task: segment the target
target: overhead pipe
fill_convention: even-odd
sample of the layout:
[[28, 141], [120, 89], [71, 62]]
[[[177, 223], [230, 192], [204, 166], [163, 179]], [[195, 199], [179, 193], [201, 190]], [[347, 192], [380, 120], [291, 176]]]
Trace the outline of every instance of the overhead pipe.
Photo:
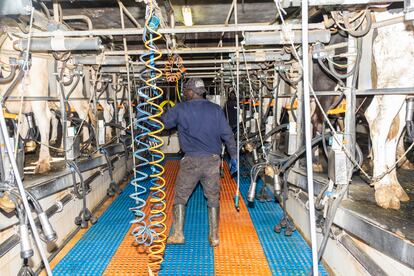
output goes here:
[[91, 20], [88, 16], [84, 15], [70, 15], [66, 16], [63, 16], [63, 20], [66, 21], [80, 20], [86, 22], [88, 27], [88, 30], [92, 30], [93, 29], [93, 25]]
[[[388, 4], [392, 2], [404, 2], [401, 0], [309, 0], [308, 3], [309, 6], [326, 6], [333, 5], [337, 6], [350, 5], [360, 5], [373, 3], [380, 4]], [[302, 1], [300, 0], [280, 0], [280, 4], [283, 8], [294, 7], [300, 7]]]
[[[290, 54], [272, 51], [256, 51], [258, 52], [251, 53], [247, 53], [244, 55], [240, 57], [240, 61], [247, 62], [255, 62], [276, 61], [287, 61], [291, 59], [291, 55]], [[229, 56], [232, 61], [236, 61], [236, 55], [234, 54], [230, 54]]]
[[125, 57], [123, 56], [113, 56], [97, 55], [95, 56], [74, 56], [73, 55], [72, 60], [74, 64], [95, 65], [121, 65], [125, 66]]
[[[245, 44], [246, 46], [255, 45], [287, 45], [291, 43], [291, 41], [294, 43], [301, 43], [302, 37], [302, 31], [296, 30], [298, 31], [291, 31], [287, 33], [283, 31], [271, 32], [247, 32], [244, 34]], [[331, 38], [330, 30], [309, 30], [309, 43], [317, 43], [315, 42], [329, 43]]]
[[[282, 31], [282, 25], [272, 25], [261, 23], [249, 23], [247, 24], [239, 24], [236, 26], [235, 24], [225, 25], [213, 25], [183, 26], [176, 26], [174, 29], [170, 28], [160, 28], [159, 32], [164, 35], [171, 34], [208, 33], [237, 32], [271, 31]], [[112, 36], [142, 35], [144, 30], [136, 28], [126, 28], [122, 29], [99, 29], [79, 31], [74, 30], [70, 31], [46, 31], [48, 32], [36, 31], [32, 31], [32, 37], [45, 37], [66, 36], [75, 37], [92, 36], [107, 36], [114, 35]], [[325, 28], [324, 23], [313, 23], [309, 25], [309, 29], [313, 30], [316, 29], [324, 30]], [[301, 30], [301, 24], [290, 24], [289, 27], [293, 30]], [[28, 36], [23, 33], [18, 33], [17, 35], [25, 37]]]
[[[30, 50], [34, 52], [57, 51], [95, 51], [102, 50], [103, 46], [100, 38], [72, 38], [54, 37], [52, 38], [32, 38], [30, 48]], [[14, 44], [15, 49], [21, 51], [27, 50], [27, 39], [18, 39]]]

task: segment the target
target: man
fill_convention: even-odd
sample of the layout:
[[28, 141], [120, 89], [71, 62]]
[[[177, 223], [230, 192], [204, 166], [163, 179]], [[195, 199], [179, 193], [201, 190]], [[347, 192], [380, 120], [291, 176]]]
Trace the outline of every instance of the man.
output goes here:
[[224, 110], [227, 118], [229, 122], [230, 126], [233, 131], [234, 132], [237, 128], [237, 100], [236, 95], [233, 89], [229, 92], [229, 94], [228, 99], [224, 107]]
[[188, 80], [184, 87], [184, 95], [186, 102], [179, 103], [173, 108], [167, 111], [162, 117], [166, 130], [177, 126], [180, 146], [185, 155], [181, 161], [178, 176], [176, 181], [173, 214], [174, 212], [173, 233], [168, 239], [166, 243], [173, 244], [184, 244], [185, 240], [183, 232], [186, 204], [196, 185], [200, 181], [203, 187], [204, 194], [208, 202], [209, 236], [209, 240], [212, 247], [218, 246], [219, 242], [218, 232], [219, 216], [219, 197], [220, 189], [219, 182], [220, 178], [219, 173], [221, 147], [224, 142], [231, 157], [231, 170], [234, 174], [237, 170], [237, 149], [233, 134], [221, 108], [217, 105], [204, 99], [203, 95], [206, 91], [202, 79], [196, 78]]

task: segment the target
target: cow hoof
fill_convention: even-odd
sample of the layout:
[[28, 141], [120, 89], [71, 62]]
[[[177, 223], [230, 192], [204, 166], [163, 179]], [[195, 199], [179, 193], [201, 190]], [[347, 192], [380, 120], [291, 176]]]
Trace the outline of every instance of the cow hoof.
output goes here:
[[400, 165], [400, 169], [401, 168], [408, 170], [413, 170], [414, 168], [414, 164], [409, 161], [410, 160], [406, 160]]
[[28, 141], [25, 145], [25, 152], [30, 153], [35, 151], [37, 146], [36, 142], [34, 141]]
[[392, 188], [393, 192], [397, 197], [400, 201], [405, 202], [409, 201], [410, 199], [409, 197], [403, 188], [398, 183], [393, 183], [391, 186], [391, 190]]
[[398, 210], [400, 209], [400, 200], [392, 187], [388, 185], [384, 186], [383, 186], [376, 188], [375, 193], [375, 198], [378, 206], [379, 206], [385, 209], [389, 209], [387, 208]]
[[37, 165], [35, 169], [35, 174], [41, 174], [49, 172], [51, 169], [50, 162], [46, 160], [42, 160], [42, 161], [39, 160]]
[[313, 171], [316, 172], [323, 172], [323, 166], [320, 164], [315, 163], [311, 166], [313, 167]]
[[0, 208], [4, 210], [6, 213], [10, 213], [11, 212], [15, 209], [15, 205], [13, 201], [11, 200], [10, 199], [8, 194], [6, 193], [2, 196], [4, 197], [0, 197]]

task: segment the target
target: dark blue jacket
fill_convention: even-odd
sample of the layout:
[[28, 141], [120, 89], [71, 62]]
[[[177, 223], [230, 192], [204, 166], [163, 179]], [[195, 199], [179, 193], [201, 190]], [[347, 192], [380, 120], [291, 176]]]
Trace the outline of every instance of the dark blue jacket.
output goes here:
[[223, 110], [217, 105], [205, 99], [195, 99], [180, 103], [173, 108], [168, 110], [161, 118], [164, 123], [166, 129], [177, 127], [181, 150], [187, 155], [194, 156], [203, 156], [213, 154], [220, 154], [222, 142], [224, 142], [231, 157], [237, 159], [237, 149], [233, 133], [225, 117]]

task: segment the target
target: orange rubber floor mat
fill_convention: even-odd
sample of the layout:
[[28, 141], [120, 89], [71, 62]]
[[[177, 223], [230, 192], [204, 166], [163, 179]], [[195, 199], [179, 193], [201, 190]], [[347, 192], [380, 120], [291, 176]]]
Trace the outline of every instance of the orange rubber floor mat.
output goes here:
[[[130, 233], [134, 227], [131, 227], [125, 238], [122, 242], [105, 271], [102, 275], [148, 275], [148, 258], [146, 246], [137, 246], [132, 235]], [[169, 233], [172, 222], [172, 212], [174, 188], [174, 184], [178, 173], [179, 165], [179, 160], [169, 160], [165, 162], [165, 172], [164, 177], [166, 181], [166, 194], [167, 210], [166, 208], [167, 219], [166, 223], [167, 229], [166, 233]], [[149, 205], [147, 199], [147, 204], [143, 209], [147, 216], [149, 213]]]
[[220, 245], [214, 249], [215, 275], [272, 275], [272, 274], [255, 229], [246, 206], [241, 196], [239, 202], [239, 213], [236, 209], [234, 203], [234, 197], [236, 189], [236, 182], [231, 176], [228, 169], [227, 164], [225, 164], [225, 173], [224, 177], [221, 181], [220, 214], [220, 222], [219, 229]]

